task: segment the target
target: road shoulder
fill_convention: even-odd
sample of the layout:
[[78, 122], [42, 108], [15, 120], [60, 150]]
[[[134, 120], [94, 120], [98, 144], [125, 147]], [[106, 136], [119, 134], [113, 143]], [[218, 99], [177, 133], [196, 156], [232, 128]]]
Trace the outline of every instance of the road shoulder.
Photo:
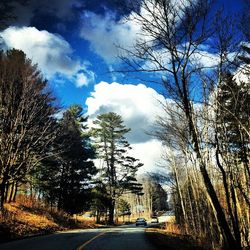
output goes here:
[[171, 234], [167, 234], [162, 230], [154, 229], [150, 229], [150, 228], [146, 230], [146, 236], [151, 242], [153, 244], [157, 247], [158, 250], [167, 250], [165, 249], [172, 250], [204, 250], [204, 248], [203, 248], [196, 243], [190, 236], [184, 236]]

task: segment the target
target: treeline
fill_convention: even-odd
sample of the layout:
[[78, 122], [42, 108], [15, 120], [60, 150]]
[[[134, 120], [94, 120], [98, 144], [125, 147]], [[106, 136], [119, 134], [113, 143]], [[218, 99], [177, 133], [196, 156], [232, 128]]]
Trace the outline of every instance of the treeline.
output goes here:
[[132, 214], [138, 217], [144, 217], [149, 218], [149, 217], [161, 215], [163, 211], [171, 210], [168, 203], [168, 198], [169, 200], [168, 194], [161, 184], [165, 182], [165, 177], [163, 180], [159, 174], [155, 173], [151, 173], [147, 174], [139, 175], [138, 180], [142, 184], [143, 190], [143, 194], [138, 196], [130, 193], [123, 195], [124, 200], [130, 204], [130, 210]]
[[94, 157], [94, 149], [88, 145], [89, 137], [83, 133], [85, 128], [82, 124], [86, 121], [82, 114], [82, 109], [78, 106], [73, 106], [64, 112], [62, 118], [57, 118], [58, 114], [60, 110], [54, 97], [49, 89], [47, 81], [43, 79], [42, 75], [22, 51], [15, 50], [11, 50], [6, 52], [1, 51], [0, 58], [0, 106], [1, 110], [0, 117], [1, 124], [0, 131], [0, 186], [1, 208], [3, 208], [4, 203], [14, 201], [19, 187], [25, 184], [29, 186], [29, 195], [35, 194], [44, 199], [52, 205], [56, 205], [58, 209], [63, 209], [68, 212], [73, 213], [78, 209], [82, 209], [84, 200], [86, 183], [96, 171], [92, 160]]
[[[164, 181], [155, 178], [155, 174], [151, 175], [143, 173], [137, 177], [139, 183], [139, 190], [132, 187], [132, 190], [126, 190], [120, 195], [116, 201], [115, 211], [116, 210], [115, 216], [115, 220], [118, 220], [118, 217], [123, 217], [123, 221], [131, 221], [136, 218], [141, 217], [149, 218], [153, 216], [157, 216], [161, 215], [165, 211], [170, 209], [168, 203], [168, 194], [163, 188], [161, 184]], [[95, 195], [94, 203], [92, 203], [91, 210], [95, 215], [97, 224], [103, 221], [108, 221], [108, 213], [109, 215], [108, 203], [103, 194], [103, 189], [100, 185], [98, 189], [97, 187], [93, 190]]]
[[[224, 227], [232, 238], [238, 242], [239, 246], [249, 246], [249, 231], [250, 227], [249, 220], [250, 205], [249, 200], [250, 187], [249, 156], [249, 145], [250, 139], [249, 134], [250, 122], [249, 118], [250, 106], [249, 82], [241, 82], [228, 73], [217, 87], [207, 104], [201, 105], [193, 105], [192, 115], [194, 120], [194, 126], [197, 137], [197, 145], [194, 146], [192, 139], [187, 131], [188, 124], [185, 119], [185, 115], [182, 110], [175, 106], [166, 104], [167, 113], [167, 117], [162, 117], [158, 122], [159, 130], [156, 137], [160, 138], [166, 147], [166, 152], [164, 157], [167, 163], [168, 168], [171, 172], [172, 182], [171, 186], [176, 217], [178, 224], [184, 229], [185, 233], [194, 234], [201, 238], [206, 239], [208, 236], [214, 249], [218, 245], [223, 245], [225, 235], [220, 227]], [[204, 169], [200, 169], [201, 162], [206, 168], [204, 173]], [[198, 149], [199, 155], [195, 154]], [[208, 184], [203, 182], [208, 180]], [[205, 174], [205, 178], [201, 175]]]
[[54, 116], [58, 109], [53, 105], [54, 99], [50, 91], [46, 89], [47, 83], [42, 78], [36, 66], [32, 65], [30, 60], [26, 59], [25, 55], [20, 51], [13, 50], [6, 52], [0, 51], [0, 76], [1, 80], [0, 93], [0, 106], [1, 110], [0, 115], [0, 132], [1, 130], [0, 139], [0, 170], [1, 186], [0, 190], [1, 194], [1, 209], [4, 202], [14, 200], [19, 184], [26, 179], [28, 171], [43, 157], [46, 152], [46, 148], [50, 145], [57, 133], [56, 122]]
[[[143, 164], [129, 155], [130, 145], [124, 136], [129, 130], [123, 123], [121, 116], [112, 112], [105, 114], [99, 115], [94, 123], [95, 127], [89, 130], [86, 125], [87, 119], [84, 115], [82, 109], [79, 105], [74, 105], [62, 112], [48, 85], [35, 65], [27, 58], [23, 52], [14, 49], [4, 52], [0, 51], [0, 119], [1, 123], [0, 130], [0, 196], [1, 200], [0, 207], [4, 210], [4, 203], [15, 201], [18, 191], [22, 186], [27, 195], [44, 202], [49, 207], [65, 211], [70, 214], [79, 213], [91, 209], [98, 214], [101, 209], [105, 208], [109, 217], [108, 223], [113, 224], [115, 207], [119, 206], [117, 200], [126, 192], [132, 192], [141, 196], [142, 186], [136, 179], [136, 172]], [[98, 158], [102, 162], [101, 166], [95, 167], [93, 160]]]
[[158, 130], [154, 133], [163, 143], [166, 148], [165, 158], [172, 177], [172, 189], [177, 221], [185, 232], [202, 239], [209, 239], [208, 245], [213, 248], [220, 247], [224, 249], [243, 249], [250, 245], [250, 225], [249, 221], [250, 205], [249, 201], [250, 185], [249, 161], [250, 157], [250, 97], [249, 86], [250, 82], [249, 13], [249, 4], [239, 13], [237, 18], [217, 8], [213, 1], [182, 1], [178, 2], [163, 0], [141, 0], [141, 12], [134, 13], [130, 17], [133, 21], [139, 24], [145, 37], [138, 39], [134, 49], [122, 58], [132, 68], [132, 72], [157, 72], [158, 77], [160, 73], [167, 100], [162, 104], [166, 115], [158, 118]]

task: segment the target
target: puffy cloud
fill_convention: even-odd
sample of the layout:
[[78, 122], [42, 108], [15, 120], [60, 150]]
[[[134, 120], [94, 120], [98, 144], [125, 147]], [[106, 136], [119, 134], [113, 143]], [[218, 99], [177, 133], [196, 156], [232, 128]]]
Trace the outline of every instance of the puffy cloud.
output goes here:
[[[55, 34], [50, 33], [45, 30], [40, 31], [34, 27], [10, 27], [1, 32], [0, 33], [5, 47], [19, 49], [25, 52], [28, 58], [32, 59], [33, 63], [37, 63], [42, 72], [49, 78], [56, 74], [64, 75], [65, 76], [71, 78], [71, 80], [75, 80], [77, 86], [87, 85], [88, 82], [93, 80], [93, 73], [89, 71], [88, 75], [84, 75], [82, 71], [86, 72], [87, 64], [73, 58], [73, 51], [69, 43], [60, 36]], [[85, 81], [83, 85], [83, 79], [85, 76]]]
[[8, 48], [14, 48], [18, 49], [23, 50], [26, 54], [33, 62], [38, 64], [41, 69], [45, 74], [50, 76], [57, 72], [62, 72], [65, 74], [72, 74], [80, 69], [80, 61], [75, 61], [70, 57], [73, 52], [69, 44], [63, 38], [58, 35], [52, 34], [44, 30], [40, 31], [34, 27], [10, 27], [0, 33], [5, 43]]
[[78, 87], [83, 86], [87, 84], [87, 77], [82, 73], [81, 73], [77, 75], [77, 80], [76, 83]]
[[[91, 49], [94, 51], [109, 63], [114, 63], [118, 58], [119, 52], [123, 52], [116, 47], [124, 48], [132, 51], [135, 43], [138, 39], [149, 42], [149, 39], [152, 40], [152, 37], [148, 36], [144, 30], [142, 33], [141, 24], [138, 20], [137, 11], [132, 11], [129, 15], [122, 18], [118, 20], [116, 12], [112, 11], [107, 12], [103, 15], [97, 14], [88, 10], [83, 13], [82, 17], [83, 21], [80, 36], [90, 42]], [[150, 22], [152, 23], [156, 22], [149, 12], [149, 8], [155, 15], [163, 15], [158, 8], [154, 8], [153, 3], [145, 1], [140, 7], [140, 14]], [[136, 5], [131, 4], [132, 9], [136, 9]], [[154, 25], [157, 27], [157, 24]], [[137, 16], [137, 18], [133, 17]]]
[[84, 21], [82, 25], [80, 36], [86, 40], [89, 41], [92, 49], [105, 60], [110, 63], [112, 63], [117, 60], [118, 52], [117, 45], [125, 48], [132, 47], [135, 42], [138, 33], [140, 28], [137, 24], [132, 21], [127, 21], [123, 20], [116, 22], [116, 14], [109, 12], [104, 15], [105, 16], [96, 14], [94, 12], [86, 11], [83, 15], [83, 19]]
[[106, 82], [101, 82], [95, 86], [94, 92], [91, 93], [91, 97], [87, 98], [86, 103], [88, 107], [88, 113], [91, 118], [95, 117], [99, 114], [111, 111], [115, 112], [121, 115], [126, 125], [131, 128], [131, 132], [127, 135], [131, 143], [139, 143], [147, 141], [152, 138], [146, 133], [151, 131], [154, 122], [156, 117], [161, 111], [159, 107], [159, 100], [163, 101], [163, 97], [157, 93], [154, 89], [147, 87], [142, 84], [136, 85], [128, 84], [124, 85], [114, 82], [110, 84]]
[[145, 171], [150, 172], [155, 172], [160, 170], [159, 168], [160, 162], [161, 164], [163, 154], [163, 150], [164, 150], [162, 145], [161, 142], [155, 139], [152, 139], [144, 143], [142, 143], [132, 144], [133, 149], [131, 153], [135, 158], [140, 159], [140, 161], [145, 164], [144, 165], [138, 172], [139, 174], [145, 172]]
[[[161, 19], [163, 19], [165, 15], [164, 10], [154, 7], [152, 1], [144, 1], [140, 8], [140, 15], [144, 17], [142, 19], [138, 16], [136, 11], [132, 11], [129, 15], [117, 20], [117, 16], [115, 12], [106, 12], [105, 15], [99, 15], [90, 11], [85, 11], [82, 16], [83, 21], [80, 36], [84, 39], [90, 42], [90, 46], [93, 51], [104, 59], [108, 64], [117, 63], [119, 54], [124, 52], [126, 55], [126, 50], [133, 52], [135, 43], [139, 40], [141, 43], [146, 42], [150, 47], [150, 45], [154, 39], [152, 33], [142, 29], [142, 25], [141, 21], [144, 19], [155, 28], [155, 33], [162, 34], [162, 25], [160, 28], [158, 22], [153, 16], [157, 16]], [[217, 65], [219, 59], [218, 55], [209, 52], [209, 47], [204, 47], [197, 49], [195, 54], [192, 55], [191, 59], [193, 63], [198, 64], [204, 67], [213, 67]], [[160, 49], [149, 52], [153, 54], [153, 58], [158, 58], [163, 67], [169, 67], [171, 58], [169, 53], [166, 49]], [[180, 2], [176, 0], [172, 0], [174, 8], [179, 9], [189, 5], [189, 1]], [[149, 61], [147, 61], [141, 66], [145, 69], [154, 69], [160, 66]], [[180, 44], [180, 57], [185, 45], [186, 44]], [[179, 21], [179, 17], [175, 17], [177, 22]]]
[[72, 81], [75, 82], [77, 88], [78, 87], [86, 86], [90, 83], [91, 83], [95, 81], [95, 73], [87, 68], [86, 66], [82, 66], [82, 70], [80, 71], [73, 77]]
[[128, 84], [124, 85], [114, 82], [110, 84], [106, 82], [101, 82], [95, 85], [94, 91], [91, 93], [91, 97], [87, 98], [86, 103], [88, 110], [88, 114], [91, 120], [95, 119], [98, 114], [109, 112], [115, 112], [122, 116], [124, 122], [127, 127], [131, 128], [131, 131], [126, 135], [133, 148], [132, 152], [133, 156], [140, 159], [145, 165], [142, 170], [151, 170], [156, 165], [157, 159], [160, 160], [161, 152], [161, 143], [150, 136], [146, 133], [152, 131], [156, 116], [161, 114], [162, 110], [159, 104], [159, 101], [164, 102], [164, 98], [153, 89], [142, 84], [136, 85]]
[[[117, 16], [116, 12], [112, 11], [108, 11], [103, 15], [97, 14], [88, 10], [84, 11], [82, 17], [83, 21], [80, 36], [90, 42], [91, 48], [107, 62], [112, 63], [116, 62], [118, 58], [119, 53], [124, 51], [120, 50], [116, 47], [124, 48], [126, 50], [132, 51], [137, 40], [149, 42], [150, 44], [152, 41], [152, 34], [148, 33], [144, 30], [142, 30], [142, 24], [139, 20], [146, 19], [150, 23], [152, 23], [159, 35], [162, 31], [162, 26], [157, 30], [158, 25], [158, 21], [151, 15], [158, 16], [163, 19], [165, 14], [163, 9], [156, 8], [151, 1], [144, 1], [138, 6], [139, 2], [132, 4], [130, 2], [130, 9], [134, 9], [129, 14], [120, 19]], [[182, 6], [187, 6], [189, 2], [184, 0], [181, 4], [176, 0], [172, 0], [174, 8], [178, 9]], [[137, 15], [138, 11], [143, 18], [141, 18]]]

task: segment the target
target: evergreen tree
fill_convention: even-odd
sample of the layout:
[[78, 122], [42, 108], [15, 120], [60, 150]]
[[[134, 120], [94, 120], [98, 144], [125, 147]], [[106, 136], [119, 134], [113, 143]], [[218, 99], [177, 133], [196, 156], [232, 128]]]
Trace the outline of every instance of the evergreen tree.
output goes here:
[[100, 223], [101, 221], [101, 217], [105, 216], [106, 217], [108, 209], [109, 204], [109, 200], [108, 193], [106, 187], [106, 185], [101, 181], [97, 181], [94, 183], [92, 183], [96, 185], [95, 186], [92, 190], [91, 195], [91, 204], [90, 208], [93, 214], [95, 214], [96, 218], [96, 223]]
[[137, 182], [135, 176], [137, 171], [143, 164], [136, 159], [128, 155], [129, 150], [131, 149], [130, 145], [126, 139], [124, 135], [130, 131], [124, 124], [121, 116], [113, 112], [109, 112], [98, 116], [94, 123], [96, 126], [93, 130], [93, 135], [96, 140], [96, 147], [99, 154], [99, 158], [103, 159], [103, 165], [101, 170], [101, 177], [106, 186], [109, 199], [109, 224], [114, 224], [114, 210], [117, 199], [126, 191], [137, 192], [138, 194], [142, 190], [141, 186]]
[[240, 190], [245, 200], [249, 202], [247, 195], [249, 191], [248, 185], [250, 173], [249, 172], [249, 156], [250, 150], [249, 145], [250, 139], [245, 129], [250, 127], [249, 111], [250, 109], [250, 97], [249, 88], [246, 83], [236, 79], [228, 72], [224, 77], [224, 81], [219, 86], [217, 99], [218, 103], [216, 131], [216, 140], [217, 144], [216, 149], [216, 161], [222, 175], [223, 185], [225, 192], [226, 202], [230, 221], [236, 239], [239, 243], [241, 240], [239, 217], [240, 216], [237, 209], [237, 198], [236, 187]]
[[250, 96], [248, 84], [244, 82], [236, 81], [230, 73], [226, 73], [223, 83], [219, 86], [218, 99], [218, 111], [217, 116], [218, 126], [218, 136], [220, 140], [222, 148], [225, 152], [229, 152], [234, 156], [230, 159], [237, 159], [247, 165], [248, 164], [249, 150], [249, 137], [246, 132], [245, 129], [250, 127], [249, 110], [250, 112]]
[[124, 199], [120, 199], [118, 202], [117, 208], [119, 215], [123, 217], [123, 221], [124, 223], [124, 219], [125, 215], [126, 215], [130, 216], [131, 214], [131, 207], [129, 203], [125, 200]]
[[52, 197], [57, 205], [58, 209], [62, 209], [71, 214], [81, 212], [89, 203], [90, 190], [89, 183], [93, 175], [96, 174], [96, 169], [92, 160], [95, 155], [94, 150], [90, 143], [89, 136], [86, 132], [86, 126], [82, 124], [88, 119], [82, 116], [82, 109], [79, 105], [74, 105], [64, 112], [63, 117], [59, 122], [60, 130], [60, 134], [55, 145], [53, 146], [57, 147], [58, 155], [52, 155], [51, 158], [47, 159], [43, 162], [44, 166], [40, 170], [38, 175], [40, 185], [49, 201]]

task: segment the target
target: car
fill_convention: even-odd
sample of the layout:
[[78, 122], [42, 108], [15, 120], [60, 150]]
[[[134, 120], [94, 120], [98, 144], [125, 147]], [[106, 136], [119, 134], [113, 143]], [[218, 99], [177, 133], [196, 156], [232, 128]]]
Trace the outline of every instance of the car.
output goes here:
[[156, 217], [152, 217], [151, 219], [151, 223], [159, 223], [158, 218]]
[[147, 223], [145, 218], [137, 218], [136, 222], [136, 226], [147, 226]]

